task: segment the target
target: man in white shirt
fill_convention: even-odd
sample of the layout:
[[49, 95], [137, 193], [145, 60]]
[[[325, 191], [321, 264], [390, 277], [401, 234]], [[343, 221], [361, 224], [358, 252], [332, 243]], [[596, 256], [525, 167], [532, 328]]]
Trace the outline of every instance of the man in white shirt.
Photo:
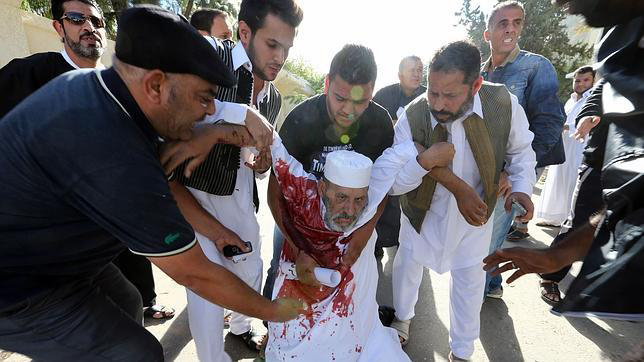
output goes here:
[[453, 144], [455, 149], [454, 159], [448, 168], [436, 168], [429, 171], [417, 166], [416, 182], [412, 188], [396, 183], [393, 188], [394, 193], [404, 193], [400, 200], [403, 213], [401, 218], [400, 245], [393, 266], [393, 298], [397, 316], [391, 326], [397, 329], [402, 343], [406, 344], [409, 339], [409, 327], [417, 300], [424, 266], [441, 273], [449, 271], [451, 275], [450, 296], [450, 360], [467, 360], [473, 352], [473, 345], [480, 332], [480, 314], [485, 278], [482, 262], [488, 251], [492, 227], [489, 218], [496, 202], [499, 176], [505, 162], [513, 190], [505, 206], [509, 211], [513, 199], [526, 209], [525, 220], [531, 219], [533, 208], [530, 197], [535, 178], [535, 154], [531, 147], [533, 135], [529, 130], [525, 114], [516, 97], [510, 94], [503, 86], [485, 82], [479, 74], [480, 54], [477, 48], [470, 43], [459, 41], [444, 46], [436, 53], [429, 66], [428, 89], [427, 96], [418, 98], [410, 104], [395, 126], [394, 146], [412, 140], [424, 148], [444, 140]]
[[594, 82], [595, 72], [591, 66], [585, 66], [576, 70], [573, 75], [573, 92], [565, 105], [566, 119], [562, 136], [566, 161], [562, 164], [549, 166], [547, 177], [540, 199], [536, 206], [535, 217], [539, 219], [538, 226], [560, 226], [567, 218], [571, 209], [571, 201], [577, 177], [578, 169], [581, 163], [586, 141], [579, 142], [571, 137], [576, 132], [576, 118], [589, 96]]

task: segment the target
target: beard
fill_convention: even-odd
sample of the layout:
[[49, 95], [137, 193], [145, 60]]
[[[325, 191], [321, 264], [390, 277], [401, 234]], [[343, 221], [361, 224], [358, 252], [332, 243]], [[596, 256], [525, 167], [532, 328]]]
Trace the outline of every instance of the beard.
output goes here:
[[[77, 55], [81, 57], [90, 59], [97, 60], [101, 57], [104, 52], [105, 48], [102, 41], [100, 36], [96, 34], [85, 32], [79, 36], [79, 41], [77, 42], [73, 41], [65, 32], [65, 41], [69, 46], [72, 51]], [[91, 46], [84, 46], [81, 42], [81, 38], [89, 35], [95, 35], [99, 39], [95, 45]]]
[[256, 50], [254, 44], [254, 34], [249, 43], [248, 56], [251, 62], [252, 66], [253, 74], [257, 75], [261, 80], [266, 81], [273, 81], [274, 79], [267, 76], [263, 69], [258, 66]]
[[[446, 111], [437, 111], [430, 106], [430, 111], [436, 121], [442, 124], [450, 123], [456, 120], [461, 117], [472, 108], [473, 102], [473, 96], [470, 92], [468, 97], [458, 110], [454, 113]], [[442, 118], [442, 119], [437, 116], [447, 116], [447, 118]]]
[[[324, 219], [325, 223], [332, 231], [341, 232], [348, 230], [353, 227], [356, 223], [358, 219], [358, 215], [349, 215], [345, 212], [340, 212], [332, 215], [329, 211], [329, 200], [327, 196], [322, 196], [322, 200], [326, 209], [324, 215]], [[343, 218], [352, 219], [351, 223], [345, 226], [338, 224], [334, 220], [338, 218]]]

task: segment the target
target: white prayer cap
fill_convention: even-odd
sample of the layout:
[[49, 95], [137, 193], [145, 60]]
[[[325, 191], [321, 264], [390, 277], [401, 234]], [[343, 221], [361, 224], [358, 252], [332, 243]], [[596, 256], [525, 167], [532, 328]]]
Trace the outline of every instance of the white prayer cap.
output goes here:
[[356, 188], [363, 188], [368, 186], [371, 175], [371, 170], [373, 163], [368, 157], [353, 151], [341, 150], [331, 152], [327, 155], [324, 168], [324, 175], [327, 180], [341, 187]]

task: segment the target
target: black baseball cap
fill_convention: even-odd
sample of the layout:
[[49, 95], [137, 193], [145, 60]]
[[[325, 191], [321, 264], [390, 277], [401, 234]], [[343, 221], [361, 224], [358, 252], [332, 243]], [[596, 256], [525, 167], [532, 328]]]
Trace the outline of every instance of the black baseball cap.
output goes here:
[[154, 5], [139, 5], [124, 10], [119, 18], [115, 49], [116, 57], [123, 62], [138, 67], [146, 69], [157, 69], [170, 73], [193, 74], [215, 85], [226, 87], [232, 87], [237, 83], [234, 75], [224, 63], [218, 53], [202, 35], [186, 21], [177, 15]]

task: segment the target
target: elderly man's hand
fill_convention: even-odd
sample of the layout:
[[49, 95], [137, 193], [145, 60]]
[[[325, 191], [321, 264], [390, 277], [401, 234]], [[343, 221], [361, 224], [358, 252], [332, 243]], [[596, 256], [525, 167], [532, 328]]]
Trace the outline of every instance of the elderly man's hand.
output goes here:
[[253, 163], [245, 162], [246, 166], [257, 172], [262, 173], [266, 172], [270, 167], [272, 163], [272, 159], [270, 149], [262, 149], [255, 158]]
[[562, 266], [552, 254], [551, 249], [534, 249], [519, 247], [500, 249], [489, 255], [483, 259], [484, 265], [483, 269], [491, 272], [492, 277], [498, 275], [506, 271], [517, 269], [507, 280], [507, 283], [511, 283], [518, 278], [526, 274], [533, 273], [551, 273], [561, 269]]
[[471, 225], [476, 226], [483, 226], [487, 220], [487, 206], [483, 201], [475, 190], [467, 184], [463, 184], [459, 189], [458, 192], [454, 194], [457, 204], [459, 210], [467, 222]]
[[296, 272], [299, 281], [304, 284], [310, 286], [319, 287], [320, 285], [314, 274], [314, 269], [320, 265], [311, 257], [307, 254], [305, 252], [301, 251], [298, 255], [295, 262]]
[[497, 197], [501, 197], [506, 198], [509, 196], [512, 191], [512, 185], [510, 181], [509, 180], [508, 174], [503, 170], [500, 174], [499, 180]]
[[439, 142], [434, 144], [429, 148], [420, 153], [417, 158], [419, 163], [424, 169], [429, 170], [435, 167], [445, 167], [449, 166], [454, 156], [455, 152], [454, 146], [450, 143], [446, 142]]

